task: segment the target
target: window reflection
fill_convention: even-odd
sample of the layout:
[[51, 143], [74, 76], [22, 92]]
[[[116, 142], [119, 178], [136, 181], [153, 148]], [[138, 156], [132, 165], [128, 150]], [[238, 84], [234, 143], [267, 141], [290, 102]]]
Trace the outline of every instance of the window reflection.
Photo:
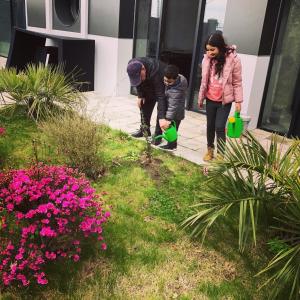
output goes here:
[[156, 53], [158, 39], [160, 14], [162, 4], [162, 0], [137, 0], [136, 23], [136, 30], [135, 35], [136, 39], [135, 48], [135, 57], [144, 57], [142, 56], [155, 57]]
[[294, 93], [298, 75], [300, 70], [300, 25], [299, 21], [300, 7], [300, 2], [296, 0], [292, 2], [287, 21], [286, 27], [281, 29], [280, 37], [282, 41], [278, 43], [275, 53], [271, 74], [262, 121], [262, 127], [269, 130], [276, 131], [284, 134], [288, 133], [291, 122], [293, 112], [295, 105]]
[[10, 42], [11, 28], [11, 24], [10, 15], [11, 17], [10, 10], [10, 1], [8, 0], [0, 0], [0, 56], [7, 56], [8, 54]]
[[[207, 37], [211, 34], [217, 31], [223, 31], [227, 1], [228, 0], [207, 0], [206, 2], [204, 18], [201, 41], [199, 46], [200, 48], [197, 73], [195, 80], [195, 88], [193, 96], [192, 110], [199, 111], [197, 103], [198, 101], [198, 96], [201, 78], [201, 65], [204, 53], [204, 43]], [[205, 111], [205, 103], [204, 105], [203, 111]]]

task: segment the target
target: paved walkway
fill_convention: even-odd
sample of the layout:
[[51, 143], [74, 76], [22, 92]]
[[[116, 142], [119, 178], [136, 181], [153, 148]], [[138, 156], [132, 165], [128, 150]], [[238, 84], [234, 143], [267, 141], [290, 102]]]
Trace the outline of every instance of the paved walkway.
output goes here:
[[[87, 110], [89, 114], [95, 121], [104, 123], [115, 129], [119, 129], [127, 133], [131, 133], [138, 129], [140, 124], [140, 118], [139, 111], [136, 104], [136, 97], [131, 95], [124, 97], [103, 97], [95, 92], [88, 92], [86, 95], [88, 102]], [[198, 164], [203, 164], [202, 156], [206, 150], [206, 116], [192, 111], [186, 111], [186, 116], [180, 125], [179, 132], [178, 145], [177, 150], [173, 152], [176, 155], [184, 158]], [[252, 131], [259, 141], [265, 146], [269, 143], [270, 133], [257, 129]], [[151, 124], [155, 125], [156, 114], [153, 113]], [[154, 132], [154, 126], [152, 126], [150, 131]]]
[[0, 57], [0, 69], [5, 67], [6, 61], [7, 59], [1, 56]]

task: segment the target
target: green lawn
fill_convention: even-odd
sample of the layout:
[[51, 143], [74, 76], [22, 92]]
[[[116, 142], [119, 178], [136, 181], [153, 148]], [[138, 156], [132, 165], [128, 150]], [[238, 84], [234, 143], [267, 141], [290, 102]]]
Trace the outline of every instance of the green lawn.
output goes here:
[[[266, 291], [258, 289], [261, 279], [254, 276], [264, 262], [265, 248], [248, 249], [242, 256], [237, 250], [237, 235], [232, 225], [224, 222], [208, 234], [208, 240], [201, 246], [201, 241], [189, 238], [189, 232], [180, 228], [179, 224], [192, 210], [191, 205], [197, 202], [197, 197], [203, 178], [200, 166], [163, 152], [154, 150], [155, 163], [150, 166], [141, 165], [140, 158], [146, 145], [141, 141], [133, 140], [124, 133], [107, 129], [105, 135], [105, 157], [108, 167], [105, 175], [92, 185], [100, 192], [108, 193], [102, 196], [107, 206], [111, 206], [112, 216], [110, 222], [106, 225], [104, 235], [109, 248], [105, 252], [90, 248], [86, 249], [86, 255], [78, 265], [72, 262], [50, 266], [49, 286], [36, 289], [25, 290], [11, 289], [0, 294], [1, 299], [102, 299], [256, 299], [266, 299]], [[5, 138], [0, 139], [0, 148], [8, 152], [5, 166], [24, 167], [33, 160], [32, 139], [38, 139], [40, 135], [34, 123], [18, 116], [11, 119], [0, 119], [0, 125], [7, 127], [7, 134]]]

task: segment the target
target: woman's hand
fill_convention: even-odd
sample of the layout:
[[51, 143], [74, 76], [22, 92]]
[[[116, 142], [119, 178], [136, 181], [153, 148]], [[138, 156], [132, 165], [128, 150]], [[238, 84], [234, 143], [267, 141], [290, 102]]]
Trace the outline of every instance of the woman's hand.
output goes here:
[[235, 110], [236, 112], [240, 112], [241, 110], [241, 103], [235, 103]]
[[198, 101], [198, 105], [199, 109], [203, 109], [203, 102], [202, 101]]

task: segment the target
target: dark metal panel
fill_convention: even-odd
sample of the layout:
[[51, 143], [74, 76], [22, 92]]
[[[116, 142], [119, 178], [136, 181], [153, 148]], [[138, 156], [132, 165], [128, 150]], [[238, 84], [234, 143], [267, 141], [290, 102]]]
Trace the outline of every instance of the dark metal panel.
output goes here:
[[299, 71], [294, 96], [292, 107], [293, 114], [291, 123], [289, 131], [288, 136], [300, 138], [300, 73]]
[[[86, 39], [68, 38], [70, 37], [57, 36], [29, 31], [21, 29], [15, 29], [13, 33], [12, 43], [6, 65], [6, 67], [14, 67], [19, 71], [24, 69], [28, 63], [45, 63], [45, 48], [51, 48], [53, 54], [57, 56], [52, 59], [52, 63], [59, 63], [64, 65], [64, 70], [68, 73], [74, 71], [74, 70], [80, 72], [76, 75], [76, 79], [84, 83], [80, 88], [82, 91], [93, 90], [94, 88], [94, 74], [95, 42], [94, 40]], [[46, 39], [51, 39], [55, 46], [51, 47], [45, 47]], [[86, 55], [82, 55], [83, 52]]]
[[118, 37], [121, 38], [129, 38], [127, 39], [133, 38], [133, 30], [134, 16], [135, 0], [120, 0], [119, 19], [119, 32]]
[[278, 16], [281, 3], [281, 0], [268, 0], [263, 28], [261, 37], [260, 42], [258, 55], [269, 55], [271, 54], [272, 46], [274, 39], [276, 24], [278, 20]]
[[186, 107], [188, 110], [192, 109], [193, 103], [193, 94], [195, 87], [196, 84], [199, 84], [199, 82], [196, 82], [196, 77], [198, 65], [199, 58], [201, 51], [201, 47], [202, 47], [201, 43], [203, 28], [203, 24], [206, 2], [206, 0], [200, 0], [200, 1], [198, 9], [197, 24], [194, 41], [193, 55], [192, 60], [190, 78], [191, 78], [187, 94], [187, 100]]

